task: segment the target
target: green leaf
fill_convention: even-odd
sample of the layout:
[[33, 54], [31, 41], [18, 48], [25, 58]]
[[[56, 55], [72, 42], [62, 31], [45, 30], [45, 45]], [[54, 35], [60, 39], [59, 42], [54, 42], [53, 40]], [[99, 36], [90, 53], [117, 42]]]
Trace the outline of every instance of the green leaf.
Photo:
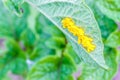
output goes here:
[[89, 65], [84, 65], [82, 70], [82, 74], [80, 76], [78, 80], [112, 80], [112, 79], [114, 76], [117, 70], [118, 64], [117, 58], [117, 54], [116, 50], [112, 48], [106, 47], [104, 52], [105, 54], [104, 53], [106, 63], [109, 67], [109, 69], [107, 70], [105, 70], [101, 68], [96, 67]]
[[80, 64], [81, 60], [77, 55], [70, 44], [67, 44], [67, 46], [65, 52], [66, 53], [68, 53], [72, 58], [75, 62], [76, 64]]
[[9, 9], [7, 10], [11, 10], [9, 11], [13, 12], [19, 16], [21, 16], [23, 12], [22, 8], [21, 7], [24, 2], [24, 0], [3, 0], [4, 5]]
[[[65, 38], [64, 34], [55, 26], [51, 26], [50, 28], [49, 23], [46, 29], [46, 31], [51, 31], [49, 33], [53, 36]], [[51, 22], [51, 24], [52, 24], [52, 23]]]
[[120, 46], [120, 31], [116, 31], [112, 33], [108, 38], [105, 44], [108, 46], [113, 47], [111, 48], [116, 48]]
[[28, 28], [32, 31], [36, 38], [39, 38], [39, 36], [35, 27], [37, 24], [36, 23], [38, 15], [38, 11], [31, 7], [29, 7], [30, 11], [29, 13], [31, 14], [29, 15], [27, 20], [28, 22]]
[[54, 56], [49, 56], [45, 58], [39, 60], [32, 68], [29, 74], [28, 75], [27, 80], [71, 80], [69, 79], [71, 75], [75, 70], [76, 69], [75, 65], [73, 61], [68, 55], [65, 55], [61, 58]]
[[101, 12], [97, 5], [96, 0], [85, 0], [86, 2], [90, 7], [94, 13], [96, 19], [98, 23], [102, 33], [100, 34], [102, 34], [102, 38], [105, 39], [107, 39], [110, 34], [117, 29], [117, 24], [111, 19], [110, 19], [105, 15]]
[[[51, 21], [47, 19], [43, 14], [39, 13], [40, 14], [37, 18], [36, 23], [36, 27], [35, 25], [37, 33], [41, 34], [40, 35], [40, 39], [42, 36], [42, 39], [45, 37], [48, 39], [50, 36], [61, 37], [65, 37], [63, 33], [51, 22], [49, 22]], [[44, 27], [44, 28], [43, 29], [43, 27]], [[46, 34], [47, 35], [45, 35], [45, 34]]]
[[26, 74], [28, 70], [27, 68], [28, 68], [26, 61], [27, 60], [25, 60], [21, 58], [19, 58], [15, 59], [11, 64], [11, 67], [12, 73], [20, 75]]
[[[91, 11], [85, 3], [81, 0], [58, 0], [60, 1], [56, 0], [52, 1], [48, 0], [45, 1], [41, 0], [26, 0], [26, 1], [37, 9], [46, 17], [54, 24], [67, 36], [73, 47], [79, 57], [83, 59], [83, 61], [84, 61], [91, 64], [92, 65], [98, 65], [104, 68], [108, 68], [107, 67], [105, 64], [105, 63], [102, 53], [103, 55], [103, 45], [101, 39], [101, 34], [97, 24]], [[61, 20], [66, 17], [70, 17], [75, 20], [77, 25], [81, 26], [85, 31], [85, 33], [94, 39], [94, 44], [96, 45], [96, 49], [93, 52], [89, 53], [80, 45], [77, 42], [77, 38], [70, 33], [65, 29], [62, 27]]]
[[24, 15], [23, 16], [19, 18], [15, 15], [11, 14], [4, 8], [1, 0], [0, 1], [0, 7], [1, 7], [0, 11], [1, 9], [0, 14], [0, 38], [13, 38], [17, 40], [19, 40], [20, 37], [22, 32], [26, 29], [27, 25], [27, 19], [26, 21], [28, 13], [29, 12], [28, 7], [25, 3], [25, 5], [23, 5], [25, 10], [24, 13]]
[[23, 43], [26, 47], [33, 47], [35, 43], [36, 38], [34, 34], [31, 30], [32, 29], [26, 29], [21, 35], [21, 39]]
[[57, 52], [53, 49], [51, 49], [46, 46], [44, 41], [38, 40], [40, 41], [36, 43], [37, 45], [36, 44], [30, 56], [30, 59], [36, 61], [37, 61], [44, 57], [51, 55], [55, 55], [56, 53]]
[[[0, 63], [1, 61], [0, 66], [0, 80], [3, 80], [5, 76], [6, 74], [7, 76], [8, 71], [13, 71], [11, 72], [15, 74], [24, 75], [25, 76], [27, 72], [28, 69], [26, 68], [28, 68], [27, 65], [27, 64], [24, 59], [21, 59], [16, 57], [14, 58], [15, 57], [10, 55], [2, 58], [0, 58]], [[7, 55], [9, 54], [8, 52]], [[12, 57], [9, 57], [10, 56]], [[7, 58], [9, 59], [6, 59]]]
[[[120, 7], [119, 3], [120, 5], [120, 0], [97, 0], [97, 3], [98, 7], [102, 12], [103, 13], [109, 17], [110, 18], [116, 21], [120, 22], [120, 14], [119, 16], [120, 12]], [[113, 16], [113, 14], [114, 14], [114, 15]]]
[[24, 55], [26, 55], [22, 50], [19, 44], [19, 42], [18, 44], [15, 40], [9, 39], [10, 40], [6, 41], [6, 46], [7, 50], [10, 54], [12, 56], [13, 55], [21, 58], [26, 59], [26, 56]]
[[14, 40], [9, 40], [7, 41], [6, 42], [6, 46], [7, 50], [4, 55], [0, 56], [0, 80], [6, 75], [9, 70], [10, 70], [15, 73], [18, 74], [22, 74], [22, 75], [27, 72], [27, 63], [25, 61], [26, 59], [24, 51], [23, 53], [20, 47], [18, 45]]
[[61, 49], [65, 48], [65, 39], [60, 37], [53, 37], [49, 39], [46, 41], [46, 44], [49, 48], [58, 50]]
[[4, 62], [5, 60], [0, 59], [0, 80], [2, 80], [9, 70], [9, 66], [8, 65], [4, 65]]

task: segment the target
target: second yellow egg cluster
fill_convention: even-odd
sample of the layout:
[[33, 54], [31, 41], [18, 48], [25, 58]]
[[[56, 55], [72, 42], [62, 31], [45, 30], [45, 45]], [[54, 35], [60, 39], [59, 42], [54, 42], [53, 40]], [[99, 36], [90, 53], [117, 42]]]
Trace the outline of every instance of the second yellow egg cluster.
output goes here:
[[83, 47], [89, 52], [93, 51], [96, 47], [93, 43], [92, 44], [93, 39], [86, 35], [84, 30], [75, 24], [75, 23], [72, 18], [69, 18], [67, 17], [63, 19], [62, 22], [63, 28], [67, 28], [69, 32], [71, 32], [73, 35], [78, 37], [78, 44], [82, 44]]

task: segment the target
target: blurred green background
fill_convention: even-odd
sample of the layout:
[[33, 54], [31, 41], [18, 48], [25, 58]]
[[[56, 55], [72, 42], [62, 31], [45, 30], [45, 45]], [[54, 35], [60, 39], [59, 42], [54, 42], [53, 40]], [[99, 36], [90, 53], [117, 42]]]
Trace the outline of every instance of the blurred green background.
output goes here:
[[[120, 45], [120, 32], [118, 26], [119, 22], [118, 19], [107, 16], [109, 14], [105, 14], [103, 13], [105, 12], [98, 8], [97, 4], [91, 0], [86, 0], [86, 2], [93, 12], [102, 34], [102, 39], [104, 43], [104, 55], [106, 63], [110, 68], [111, 69], [107, 71], [103, 69], [96, 67], [91, 66], [83, 63], [66, 39], [65, 35], [49, 20], [43, 15], [35, 9], [26, 3], [24, 3], [20, 9], [23, 13], [19, 12], [23, 16], [19, 17], [8, 10], [3, 5], [2, 1], [0, 1], [0, 80], [25, 80], [27, 76], [27, 80], [57, 80], [55, 79], [62, 80], [120, 80], [119, 57], [120, 50], [118, 48]], [[118, 12], [120, 12], [120, 8], [119, 7]], [[111, 8], [114, 8], [113, 4]], [[60, 76], [60, 79], [58, 79], [58, 76]], [[42, 79], [40, 79], [41, 77], [42, 75]]]

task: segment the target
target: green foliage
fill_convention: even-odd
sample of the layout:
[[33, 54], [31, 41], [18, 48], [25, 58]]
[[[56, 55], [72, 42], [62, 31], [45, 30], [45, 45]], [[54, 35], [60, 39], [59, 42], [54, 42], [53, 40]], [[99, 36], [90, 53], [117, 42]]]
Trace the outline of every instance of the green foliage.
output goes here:
[[80, 64], [81, 60], [77, 55], [70, 44], [67, 44], [67, 46], [65, 52], [66, 53], [67, 53], [72, 57], [76, 64]]
[[53, 37], [49, 39], [46, 41], [46, 44], [49, 48], [54, 49], [61, 49], [65, 48], [65, 39], [63, 38], [57, 37]]
[[19, 74], [20, 75], [21, 74], [22, 75], [27, 73], [28, 69], [28, 67], [25, 60], [21, 58], [18, 58], [14, 60], [11, 65], [12, 65], [11, 69], [13, 74]]
[[62, 32], [52, 24], [49, 20], [44, 17], [46, 16], [41, 15], [39, 16], [38, 16], [36, 20], [36, 24], [34, 25], [36, 25], [35, 29], [36, 31], [39, 35], [39, 37], [37, 41], [36, 41], [34, 46], [35, 46], [30, 56], [30, 59], [35, 61], [39, 60], [39, 59], [49, 55], [54, 55], [58, 53], [58, 54], [62, 52], [61, 51], [65, 48], [66, 43], [65, 42], [65, 38]]
[[9, 71], [10, 71], [14, 74], [24, 75], [25, 76], [27, 74], [28, 68], [26, 61], [26, 55], [24, 51], [23, 53], [23, 51], [20, 45], [21, 45], [19, 41], [20, 41], [20, 37], [21, 35], [27, 27], [27, 20], [26, 22], [27, 15], [29, 12], [29, 11], [26, 4], [24, 5], [23, 5], [26, 10], [25, 12], [24, 10], [24, 15], [22, 17], [18, 18], [17, 16], [10, 13], [3, 7], [3, 3], [2, 5], [0, 1], [1, 12], [0, 10], [0, 39], [3, 39], [3, 42], [6, 44], [3, 44], [5, 49], [4, 50], [6, 51], [2, 51], [3, 53], [4, 54], [0, 55], [0, 80], [4, 80], [4, 76], [6, 76], [8, 72]]
[[20, 38], [21, 34], [27, 26], [27, 20], [26, 22], [27, 15], [29, 11], [27, 7], [25, 6], [27, 5], [24, 5], [24, 9], [26, 9], [26, 11], [24, 11], [24, 15], [23, 16], [19, 18], [16, 16], [12, 14], [7, 11], [6, 10], [1, 3], [0, 1], [1, 12], [0, 10], [0, 37], [3, 38], [13, 38], [17, 40]]
[[[78, 79], [79, 80], [111, 80], [117, 71], [118, 63], [117, 59], [120, 55], [117, 55], [120, 51], [117, 53], [115, 48], [120, 45], [120, 33], [117, 27], [116, 21], [120, 21], [119, 16], [119, 0], [90, 0], [76, 0], [25, 0], [26, 1], [23, 5], [24, 0], [8, 0], [4, 0], [2, 5], [2, 1], [0, 1], [0, 9], [1, 7], [0, 16], [0, 80], [10, 80], [8, 73], [11, 72], [12, 74], [21, 75], [24, 79], [31, 80], [74, 80], [73, 74], [77, 69], [79, 66], [82, 67], [82, 73]], [[68, 30], [62, 27], [61, 20], [66, 17], [69, 17], [73, 19], [77, 25], [84, 29], [86, 34], [93, 38], [93, 43], [97, 46], [94, 52], [88, 53], [82, 46], [77, 43], [77, 37], [73, 36]], [[4, 3], [8, 10], [15, 13], [22, 17], [18, 17], [14, 14], [9, 13], [3, 6]], [[1, 39], [3, 40], [3, 44], [1, 46]], [[103, 55], [103, 48], [104, 50], [104, 58]], [[88, 8], [91, 7], [92, 11]], [[102, 39], [104, 44], [103, 46]], [[31, 4], [29, 5], [25, 3]], [[88, 5], [87, 7], [86, 2]], [[81, 62], [84, 61], [84, 63]], [[104, 47], [105, 44], [105, 49]], [[105, 62], [104, 60], [105, 57]], [[102, 38], [101, 37], [102, 34]]]
[[3, 0], [4, 5], [9, 9], [7, 10], [11, 10], [10, 11], [15, 13], [16, 14], [20, 16], [22, 15], [23, 11], [21, 7], [24, 2], [24, 0]]
[[103, 40], [106, 40], [112, 32], [116, 30], [117, 28], [117, 24], [116, 24], [114, 20], [113, 22], [113, 20], [108, 18], [107, 16], [102, 13], [97, 5], [96, 0], [85, 0], [88, 5], [89, 5], [93, 12], [97, 21], [101, 31], [101, 33]]
[[[45, 44], [45, 43], [42, 43], [43, 41], [40, 41], [37, 43], [38, 45], [36, 45], [36, 47], [33, 49], [33, 51], [31, 52], [31, 55], [30, 55], [30, 60], [36, 61], [44, 57], [48, 56], [48, 55], [55, 55], [56, 54], [56, 51], [53, 49], [48, 48]], [[40, 44], [41, 43], [41, 44]]]
[[117, 70], [118, 63], [117, 58], [117, 54], [116, 50], [108, 47], [105, 47], [104, 55], [105, 57], [106, 63], [109, 67], [109, 69], [107, 70], [105, 70], [101, 68], [96, 67], [89, 65], [85, 65], [83, 66], [83, 70], [81, 75], [78, 80], [112, 80], [113, 77]]
[[110, 18], [114, 20], [115, 21], [116, 21], [120, 22], [120, 14], [119, 16], [120, 12], [120, 7], [119, 3], [120, 5], [120, 0], [98, 0], [97, 3], [98, 7], [102, 12], [103, 13], [109, 17]]
[[36, 39], [34, 38], [36, 38], [34, 34], [30, 29], [28, 29], [24, 30], [24, 31], [21, 35], [21, 40], [26, 47], [33, 47]]
[[27, 72], [27, 65], [25, 60], [25, 58], [26, 60], [25, 55], [20, 48], [17, 43], [13, 40], [10, 40], [6, 42], [6, 48], [8, 49], [5, 53], [5, 55], [1, 56], [0, 57], [0, 78], [1, 80], [3, 76], [4, 78], [5, 73], [6, 75], [8, 71], [11, 70], [12, 70], [13, 73], [24, 75], [22, 74]]
[[107, 45], [111, 47], [116, 48], [120, 46], [120, 31], [116, 31], [112, 33], [108, 38], [106, 42], [106, 46]]
[[65, 54], [60, 58], [56, 56], [52, 56], [46, 57], [38, 61], [37, 62], [32, 68], [29, 74], [28, 75], [27, 80], [39, 80], [37, 79], [42, 80], [69, 80], [69, 79], [71, 75], [75, 70], [76, 69], [75, 65], [73, 61], [68, 55]]

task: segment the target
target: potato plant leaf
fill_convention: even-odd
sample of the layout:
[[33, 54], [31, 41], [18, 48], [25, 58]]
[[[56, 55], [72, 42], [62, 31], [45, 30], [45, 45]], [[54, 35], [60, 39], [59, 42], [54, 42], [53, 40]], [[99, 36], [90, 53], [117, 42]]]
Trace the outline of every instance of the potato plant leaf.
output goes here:
[[90, 7], [94, 13], [94, 14], [99, 26], [102, 33], [101, 32], [102, 36], [102, 37], [104, 40], [107, 39], [110, 34], [117, 29], [117, 25], [115, 21], [109, 18], [104, 14], [103, 14], [97, 5], [96, 1], [97, 2], [96, 0], [85, 0], [88, 5], [89, 7], [90, 5]]
[[65, 53], [68, 53], [73, 59], [75, 63], [79, 65], [81, 62], [81, 60], [77, 55], [70, 44], [67, 44], [66, 48]]
[[[92, 65], [98, 65], [102, 67], [107, 69], [107, 65], [106, 67], [105, 62], [103, 56], [103, 44], [101, 40], [101, 34], [98, 26], [91, 11], [87, 5], [82, 1], [84, 0], [27, 0], [25, 1], [29, 3], [29, 4], [33, 6], [37, 9], [46, 17], [62, 31], [68, 38], [68, 39], [71, 43], [74, 49], [79, 57], [80, 58], [82, 58], [82, 60]], [[67, 31], [69, 30], [63, 29], [61, 22], [62, 19], [66, 17], [69, 17], [73, 19], [74, 21], [75, 19], [76, 24], [82, 27], [85, 31], [85, 33], [94, 39], [94, 44], [96, 45], [96, 49], [93, 52], [89, 53], [80, 45], [77, 42], [77, 37], [73, 36], [70, 32]]]
[[46, 41], [46, 45], [51, 49], [61, 50], [61, 49], [65, 48], [65, 39], [60, 37], [53, 37], [51, 38]]
[[13, 38], [17, 40], [20, 38], [22, 32], [26, 29], [27, 25], [27, 18], [26, 20], [27, 16], [28, 12], [29, 12], [28, 7], [27, 5], [22, 5], [25, 7], [23, 8], [27, 10], [25, 12], [24, 10], [24, 15], [21, 17], [20, 18], [15, 15], [8, 12], [3, 5], [1, 0], [0, 1], [0, 11], [1, 9], [0, 14], [0, 38]]
[[112, 48], [107, 47], [104, 52], [106, 54], [104, 54], [106, 62], [106, 63], [109, 67], [109, 69], [107, 70], [105, 70], [101, 68], [96, 67], [89, 65], [84, 65], [82, 71], [82, 73], [78, 79], [79, 80], [112, 80], [112, 78], [113, 78], [115, 73], [116, 73], [118, 67], [117, 54], [116, 50]]
[[6, 46], [7, 50], [4, 55], [0, 56], [0, 80], [2, 80], [2, 78], [6, 75], [8, 71], [12, 71], [13, 73], [22, 75], [22, 74], [27, 72], [27, 65], [25, 55], [20, 48], [17, 43], [13, 40], [9, 40], [7, 41], [6, 42]]
[[[110, 18], [116, 21], [120, 22], [120, 7], [119, 3], [120, 5], [120, 0], [97, 0], [97, 4], [99, 9], [106, 15]], [[114, 14], [114, 15], [113, 16], [113, 14]]]
[[11, 10], [10, 11], [15, 13], [16, 15], [21, 16], [23, 12], [22, 8], [21, 7], [24, 2], [24, 0], [3, 0], [4, 5], [9, 9], [7, 10]]
[[76, 70], [76, 67], [73, 61], [69, 55], [64, 54], [63, 57], [59, 58], [61, 57], [53, 56], [49, 56], [39, 60], [32, 68], [30, 71], [30, 73], [28, 75], [27, 80], [73, 80], [73, 78], [71, 78], [72, 73]]
[[30, 46], [28, 47], [33, 47], [35, 42], [36, 38], [34, 34], [31, 30], [32, 29], [27, 28], [27, 29], [23, 31], [20, 38], [24, 45], [27, 47]]
[[106, 46], [107, 45], [113, 48], [116, 48], [120, 46], [120, 31], [116, 31], [112, 33], [108, 38], [106, 42]]

